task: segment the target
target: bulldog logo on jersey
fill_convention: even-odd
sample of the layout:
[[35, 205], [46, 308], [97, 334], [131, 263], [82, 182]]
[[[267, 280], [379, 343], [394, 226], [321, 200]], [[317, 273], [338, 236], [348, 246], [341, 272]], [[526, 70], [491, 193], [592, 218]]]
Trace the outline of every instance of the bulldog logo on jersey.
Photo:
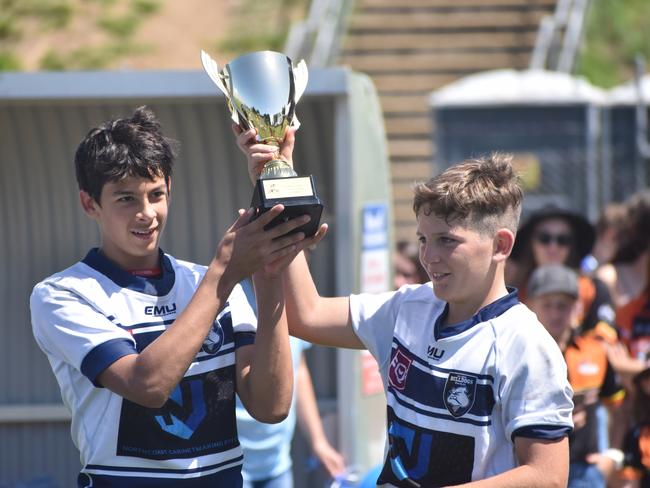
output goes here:
[[215, 320], [202, 346], [201, 350], [208, 354], [216, 354], [222, 346], [224, 342], [224, 333], [220, 324], [218, 320]]
[[477, 377], [452, 371], [449, 375], [445, 385], [443, 396], [443, 401], [445, 406], [453, 417], [461, 417], [471, 409], [475, 400], [477, 384]]
[[404, 390], [408, 373], [412, 362], [408, 357], [398, 350], [391, 361], [389, 371], [389, 384], [397, 390]]

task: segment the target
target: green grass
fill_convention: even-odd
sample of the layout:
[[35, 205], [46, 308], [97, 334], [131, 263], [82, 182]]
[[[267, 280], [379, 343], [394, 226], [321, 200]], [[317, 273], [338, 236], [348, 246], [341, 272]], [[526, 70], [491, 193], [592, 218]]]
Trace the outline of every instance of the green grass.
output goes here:
[[0, 39], [9, 39], [16, 38], [20, 36], [20, 30], [17, 24], [17, 20], [14, 14], [9, 11], [0, 11]]
[[113, 36], [117, 38], [129, 38], [135, 33], [145, 18], [150, 15], [158, 11], [160, 7], [160, 3], [155, 0], [131, 0], [131, 4], [128, 12], [125, 15], [115, 16], [106, 13], [96, 22], [100, 27]]
[[128, 42], [112, 42], [103, 45], [86, 47], [77, 49], [66, 55], [63, 55], [53, 50], [48, 51], [40, 60], [40, 69], [47, 71], [88, 70], [99, 70], [108, 68], [121, 57], [135, 53], [140, 54], [146, 52], [148, 48], [145, 46], [138, 45]]
[[69, 0], [23, 0], [16, 3], [16, 11], [18, 15], [36, 17], [40, 19], [44, 25], [50, 28], [59, 29], [67, 26], [72, 17], [74, 10], [72, 5]]
[[223, 40], [217, 43], [216, 49], [234, 57], [247, 52], [259, 50], [269, 50], [282, 51], [292, 22], [306, 16], [309, 2], [305, 0], [243, 0], [235, 11], [227, 33]]
[[117, 17], [105, 17], [98, 20], [97, 24], [108, 33], [116, 37], [123, 37], [121, 38], [130, 37], [136, 31], [140, 24], [140, 20], [137, 16], [130, 14]]
[[19, 60], [12, 54], [8, 52], [4, 52], [0, 51], [0, 72], [9, 71], [21, 71], [21, 66]]
[[605, 88], [609, 88], [627, 81], [633, 77], [635, 56], [639, 54], [643, 55], [650, 65], [650, 0], [593, 0], [588, 16], [586, 28], [584, 49], [579, 60], [578, 73], [584, 76], [594, 84]]
[[132, 9], [135, 14], [140, 15], [149, 15], [158, 12], [161, 6], [160, 2], [156, 0], [134, 0]]
[[78, 70], [93, 70], [106, 69], [114, 65], [121, 57], [135, 53], [142, 53], [147, 51], [148, 47], [134, 44], [132, 38], [146, 17], [157, 12], [161, 5], [161, 0], [129, 0], [129, 10], [124, 14], [116, 15], [111, 12], [116, 4], [115, 0], [85, 0], [98, 2], [102, 7], [100, 16], [96, 21], [97, 25], [110, 35], [111, 39], [103, 44], [79, 48], [67, 54], [63, 54], [54, 49], [49, 50], [40, 60], [40, 69], [51, 71]]

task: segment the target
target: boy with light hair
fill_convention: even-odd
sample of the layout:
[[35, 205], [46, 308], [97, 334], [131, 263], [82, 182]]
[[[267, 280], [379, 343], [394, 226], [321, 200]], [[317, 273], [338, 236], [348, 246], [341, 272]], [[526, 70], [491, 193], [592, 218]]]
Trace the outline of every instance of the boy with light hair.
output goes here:
[[[566, 486], [568, 467], [568, 436], [572, 428], [572, 391], [568, 383], [565, 365], [557, 345], [529, 309], [518, 301], [516, 290], [505, 289], [504, 267], [513, 245], [521, 208], [522, 192], [509, 158], [497, 154], [485, 159], [466, 161], [415, 187], [414, 205], [421, 261], [432, 281], [424, 285], [407, 285], [394, 292], [329, 298], [319, 296], [303, 256], [299, 254], [283, 274], [290, 333], [308, 341], [329, 346], [368, 349], [378, 362], [387, 398], [388, 435], [384, 465], [377, 486], [422, 487], [457, 485], [506, 487]], [[250, 178], [254, 182], [273, 149], [255, 141], [253, 130], [238, 133], [238, 145], [247, 156]], [[287, 132], [282, 153], [290, 156], [295, 133]], [[324, 223], [315, 238], [322, 236], [328, 228]]]

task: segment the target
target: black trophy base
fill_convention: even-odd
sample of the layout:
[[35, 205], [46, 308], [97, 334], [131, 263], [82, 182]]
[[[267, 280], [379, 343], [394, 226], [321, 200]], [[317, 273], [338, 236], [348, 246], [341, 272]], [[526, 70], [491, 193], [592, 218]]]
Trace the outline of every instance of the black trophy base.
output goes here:
[[323, 207], [315, 192], [313, 176], [296, 176], [292, 177], [257, 179], [251, 205], [257, 210], [253, 219], [280, 203], [285, 207], [282, 213], [273, 219], [265, 228], [271, 228], [279, 224], [303, 215], [310, 215], [311, 220], [305, 224], [295, 229], [289, 233], [304, 232], [307, 238], [313, 236], [319, 228]]

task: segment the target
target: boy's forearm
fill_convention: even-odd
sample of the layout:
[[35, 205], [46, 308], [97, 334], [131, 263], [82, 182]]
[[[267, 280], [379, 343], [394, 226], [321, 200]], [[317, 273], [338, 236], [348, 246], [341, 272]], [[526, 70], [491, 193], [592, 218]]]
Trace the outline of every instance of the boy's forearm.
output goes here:
[[181, 380], [200, 349], [219, 311], [226, 302], [235, 284], [223, 281], [223, 268], [216, 263], [212, 263], [198, 287], [191, 301], [170, 327], [140, 353], [116, 366], [117, 370], [106, 370], [99, 378], [100, 383], [126, 398], [148, 407], [160, 407], [165, 403], [171, 392]]
[[314, 283], [307, 263], [304, 254], [300, 253], [286, 269], [283, 276], [283, 282], [287, 307], [287, 314], [290, 334], [312, 343], [334, 347], [361, 349], [365, 347], [352, 328], [350, 317], [349, 297], [321, 297], [318, 292]]
[[250, 414], [258, 420], [270, 423], [278, 422], [286, 418], [291, 404], [293, 389], [293, 376], [287, 319], [285, 312], [281, 278], [257, 273], [253, 275], [258, 310], [258, 326], [249, 370], [242, 387], [246, 406]]
[[459, 486], [475, 488], [513, 488], [517, 487], [538, 488], [555, 488], [566, 487], [568, 479], [569, 459], [568, 441], [566, 437], [560, 440], [552, 441], [538, 441], [533, 439], [517, 438], [515, 442], [515, 449], [520, 466], [486, 479], [464, 484]]
[[520, 488], [524, 487], [529, 488], [566, 488], [566, 482], [557, 481], [547, 473], [542, 472], [529, 466], [520, 466], [496, 476], [460, 485], [457, 487], [470, 488]]
[[320, 297], [313, 281], [304, 253], [300, 252], [295, 258], [292, 263], [288, 266], [283, 275], [283, 285], [289, 321], [290, 334], [303, 338], [309, 334], [309, 329], [313, 324], [312, 313], [317, 312], [318, 302]]

